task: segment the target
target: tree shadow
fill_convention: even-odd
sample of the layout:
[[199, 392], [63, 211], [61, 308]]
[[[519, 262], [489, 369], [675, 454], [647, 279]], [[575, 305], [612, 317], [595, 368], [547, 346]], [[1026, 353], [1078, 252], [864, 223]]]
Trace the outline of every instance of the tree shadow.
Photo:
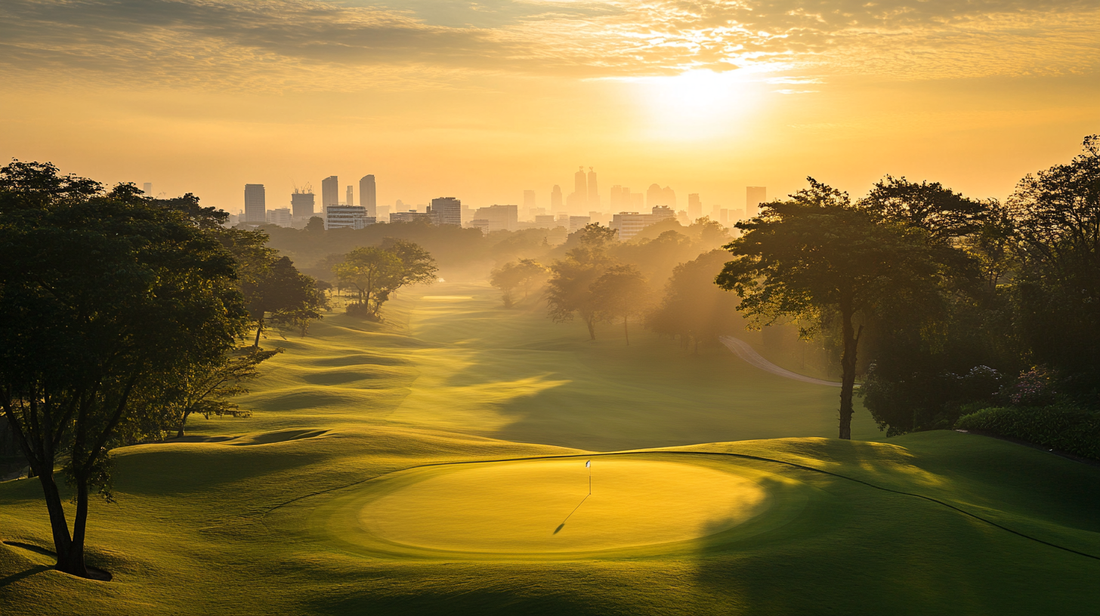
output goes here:
[[0, 589], [26, 578], [50, 570], [52, 567], [45, 565], [39, 565], [24, 571], [10, 575], [4, 578], [0, 578]]

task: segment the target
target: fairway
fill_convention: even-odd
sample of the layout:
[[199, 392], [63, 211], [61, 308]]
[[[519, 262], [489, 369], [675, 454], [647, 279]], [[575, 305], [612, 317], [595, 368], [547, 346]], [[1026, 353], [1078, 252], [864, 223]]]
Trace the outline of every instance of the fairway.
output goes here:
[[690, 540], [729, 529], [760, 513], [766, 506], [766, 492], [759, 484], [740, 476], [703, 467], [673, 462], [607, 458], [595, 462], [592, 491], [589, 495], [589, 472], [580, 459], [513, 462], [445, 468], [419, 469], [408, 474], [403, 484], [362, 508], [359, 517], [363, 530], [384, 541], [423, 548], [464, 552], [537, 554], [567, 552], [589, 552]]

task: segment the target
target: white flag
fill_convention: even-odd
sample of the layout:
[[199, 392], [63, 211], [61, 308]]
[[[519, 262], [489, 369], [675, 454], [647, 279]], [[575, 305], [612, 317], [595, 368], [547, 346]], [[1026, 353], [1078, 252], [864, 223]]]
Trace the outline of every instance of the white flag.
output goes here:
[[589, 461], [586, 461], [586, 468], [590, 468], [591, 466], [591, 460], [587, 460]]

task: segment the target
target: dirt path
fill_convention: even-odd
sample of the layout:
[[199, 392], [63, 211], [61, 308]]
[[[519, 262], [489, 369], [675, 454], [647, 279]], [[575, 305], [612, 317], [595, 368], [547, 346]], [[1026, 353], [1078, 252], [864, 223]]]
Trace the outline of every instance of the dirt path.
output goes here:
[[813, 378], [795, 373], [782, 368], [768, 361], [753, 349], [747, 342], [731, 336], [719, 337], [722, 343], [739, 357], [748, 363], [760, 369], [779, 376], [807, 383], [835, 387], [840, 387], [842, 383]]

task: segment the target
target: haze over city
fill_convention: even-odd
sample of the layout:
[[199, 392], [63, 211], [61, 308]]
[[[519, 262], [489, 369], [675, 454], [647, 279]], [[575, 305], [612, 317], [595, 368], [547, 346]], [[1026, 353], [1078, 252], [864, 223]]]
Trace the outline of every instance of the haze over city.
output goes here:
[[379, 203], [422, 203], [450, 194], [473, 206], [519, 202], [526, 188], [547, 196], [553, 184], [567, 185], [577, 165], [596, 167], [604, 187], [666, 185], [728, 207], [744, 207], [744, 185], [764, 185], [777, 197], [799, 188], [808, 173], [856, 194], [886, 173], [938, 180], [969, 195], [1004, 198], [1022, 174], [1066, 158], [1097, 116], [1100, 12], [1093, 2], [1061, 1], [1039, 5], [1017, 1], [884, 3], [534, 2], [328, 2], [87, 1], [67, 3], [11, 0], [0, 6], [0, 71], [6, 84], [0, 102], [6, 118], [0, 158], [49, 159], [74, 172], [106, 181], [151, 181], [168, 196], [193, 191], [207, 204], [237, 211], [244, 183], [262, 183], [276, 196], [334, 174], [351, 179], [370, 172], [378, 176]]

